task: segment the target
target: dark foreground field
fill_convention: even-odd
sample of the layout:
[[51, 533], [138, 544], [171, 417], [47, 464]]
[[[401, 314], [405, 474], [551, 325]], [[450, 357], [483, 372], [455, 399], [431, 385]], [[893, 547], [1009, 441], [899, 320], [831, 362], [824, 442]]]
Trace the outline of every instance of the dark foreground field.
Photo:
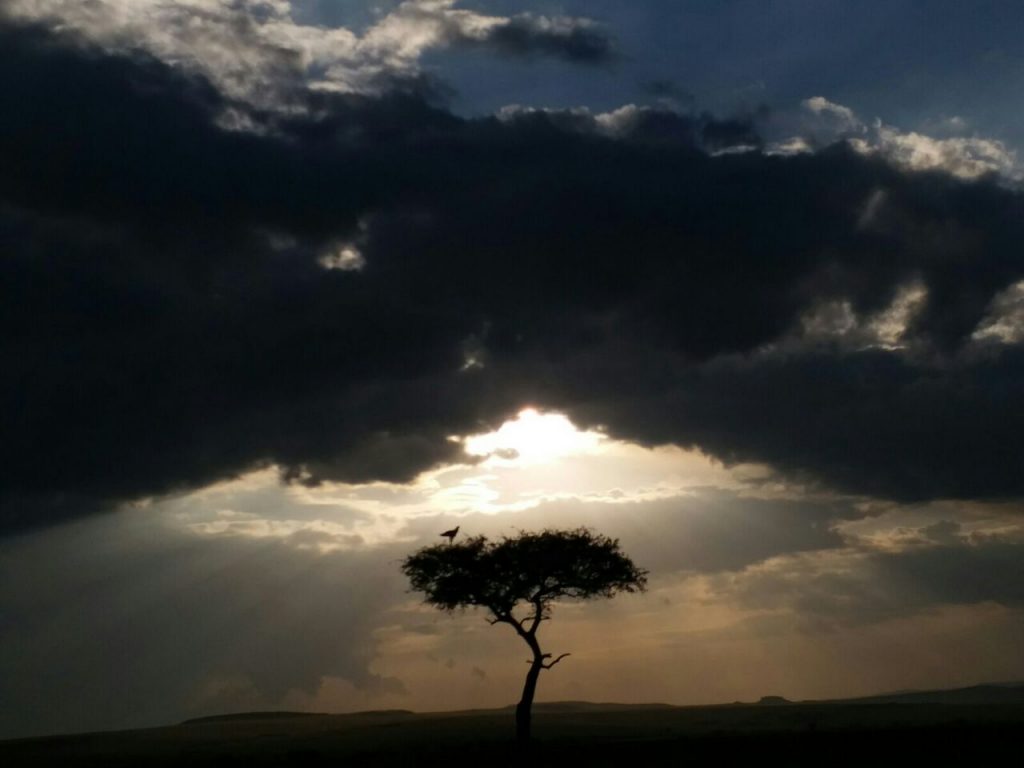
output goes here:
[[736, 705], [713, 707], [621, 707], [583, 704], [539, 705], [535, 717], [535, 742], [525, 754], [510, 741], [513, 726], [511, 710], [432, 714], [389, 712], [336, 715], [256, 714], [192, 722], [170, 727], [0, 742], [0, 765], [123, 766], [495, 766], [608, 766], [839, 765], [899, 765], [911, 760], [940, 765], [1018, 763], [1024, 731], [1024, 704], [857, 703], [849, 704]]

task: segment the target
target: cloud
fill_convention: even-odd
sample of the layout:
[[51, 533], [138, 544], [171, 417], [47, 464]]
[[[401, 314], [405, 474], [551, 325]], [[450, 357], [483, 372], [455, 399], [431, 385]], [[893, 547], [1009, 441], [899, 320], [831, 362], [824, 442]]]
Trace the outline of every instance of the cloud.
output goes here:
[[831, 120], [837, 130], [845, 132], [861, 132], [864, 126], [851, 109], [842, 105], [832, 102], [821, 96], [816, 96], [805, 100], [802, 105], [815, 115]]
[[[1024, 180], [1024, 173], [1015, 151], [1000, 140], [975, 136], [948, 136], [940, 138], [913, 131], [902, 131], [877, 119], [871, 124], [866, 123], [850, 108], [817, 96], [802, 101], [802, 107], [814, 116], [814, 121], [801, 126], [805, 135], [792, 137], [774, 144], [771, 150], [785, 155], [803, 151], [839, 140], [846, 141], [857, 151], [866, 154], [877, 154], [894, 164], [912, 171], [942, 171], [963, 179], [975, 179], [992, 173], [1014, 182]], [[966, 124], [961, 119], [953, 118], [937, 128], [945, 131], [966, 129]]]
[[992, 340], [1008, 344], [1017, 344], [1024, 340], [1024, 281], [1013, 284], [995, 296], [989, 305], [990, 309], [988, 316], [981, 322], [973, 335], [973, 339]]
[[513, 17], [491, 16], [456, 7], [456, 0], [405, 0], [359, 34], [348, 28], [301, 24], [294, 20], [292, 3], [282, 0], [198, 0], [183, 3], [166, 0], [100, 0], [84, 3], [73, 0], [12, 0], [2, 13], [15, 20], [43, 22], [113, 52], [128, 53], [142, 50], [161, 60], [207, 78], [227, 96], [263, 107], [294, 109], [302, 105], [296, 93], [308, 87], [344, 92], [377, 92], [396, 80], [414, 81], [421, 75], [419, 61], [426, 51], [443, 48], [477, 48], [512, 56], [543, 55], [586, 64], [609, 62], [613, 55], [612, 41], [600, 27], [589, 19], [521, 14]]
[[994, 537], [975, 541], [949, 536], [954, 522], [920, 531], [928, 539], [919, 539], [917, 545], [891, 551], [853, 549], [798, 555], [761, 563], [739, 573], [716, 576], [709, 583], [716, 597], [734, 600], [738, 605], [764, 611], [789, 611], [811, 626], [826, 629], [907, 617], [943, 606], [995, 603], [1018, 611], [1024, 604], [1021, 541]]
[[[461, 118], [404, 89], [373, 95], [302, 91], [303, 109], [286, 113], [248, 109], [249, 128], [224, 129], [218, 122], [233, 102], [214, 82], [138, 52], [114, 53], [32, 27], [8, 25], [0, 31], [0, 242], [4, 251], [2, 403], [5, 411], [1, 525], [8, 530], [83, 515], [128, 500], [194, 488], [257, 468], [278, 467], [290, 483], [407, 481], [429, 467], [472, 460], [453, 436], [486, 432], [527, 405], [563, 410], [578, 422], [639, 443], [697, 446], [726, 462], [759, 461], [855, 493], [905, 498], [1020, 496], [1021, 349], [1012, 336], [997, 345], [973, 335], [1000, 314], [1005, 292], [1024, 277], [1022, 196], [991, 178], [917, 173], [841, 144], [785, 158], [760, 150], [752, 121], [629, 107], [614, 112], [511, 110], [497, 117]], [[808, 323], [808, 318], [827, 305], [843, 307], [841, 323]], [[899, 311], [909, 290], [920, 299]]]
[[[850, 501], [753, 498], [706, 488], [668, 499], [617, 504], [574, 500], [551, 501], [511, 515], [473, 514], [458, 518], [461, 529], [466, 535], [485, 535], [493, 538], [510, 533], [510, 523], [516, 530], [540, 529], [557, 519], [559, 527], [590, 526], [622, 541], [623, 548], [636, 563], [661, 577], [674, 573], [709, 573], [740, 570], [755, 563], [786, 554], [842, 548], [844, 540], [834, 527], [842, 519], [863, 517]], [[435, 515], [410, 521], [405, 532], [430, 542], [443, 524]]]
[[290, 700], [313, 696], [328, 679], [348, 681], [348, 708], [358, 708], [374, 697], [401, 692], [401, 681], [376, 674], [370, 667], [376, 655], [375, 631], [387, 610], [403, 599], [403, 584], [395, 566], [396, 548], [317, 555], [282, 542], [194, 535], [180, 529], [165, 515], [113, 515], [52, 531], [6, 540], [0, 549], [3, 576], [0, 597], [0, 696], [18, 706], [5, 707], [0, 720], [0, 735], [9, 736], [160, 725], [194, 716], [254, 709], [281, 709]]
[[[962, 178], [975, 178], [987, 174], [1000, 174], [1008, 178], [1020, 180], [1022, 176], [1016, 153], [1000, 141], [974, 137], [961, 137], [938, 139], [914, 132], [902, 133], [892, 127], [881, 125], [877, 128], [879, 150], [890, 160], [913, 170], [942, 170]], [[873, 151], [869, 144], [865, 150]]]
[[1015, 451], [1003, 447], [1016, 444], [1023, 424], [1014, 417], [1013, 400], [1021, 395], [1017, 382], [1024, 359], [1018, 346], [992, 356], [953, 365], [916, 363], [897, 352], [875, 349], [837, 354], [827, 349], [793, 354], [724, 357], [679, 373], [672, 389], [624, 398], [592, 403], [572, 410], [583, 423], [613, 421], [620, 436], [651, 444], [681, 441], [682, 437], [712, 454], [733, 462], [765, 460], [783, 473], [809, 472], [832, 487], [850, 492], [908, 501], [932, 498], [1019, 498], [1021, 489], [1015, 477]]
[[615, 58], [614, 48], [611, 40], [602, 29], [591, 20], [567, 17], [549, 17], [520, 14], [492, 27], [482, 42], [507, 55], [543, 54], [570, 61], [591, 64], [608, 63]]

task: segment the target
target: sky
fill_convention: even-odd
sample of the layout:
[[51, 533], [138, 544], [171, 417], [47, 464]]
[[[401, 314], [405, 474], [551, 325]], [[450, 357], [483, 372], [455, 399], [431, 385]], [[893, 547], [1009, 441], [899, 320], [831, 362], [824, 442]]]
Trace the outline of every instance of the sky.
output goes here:
[[541, 678], [537, 699], [710, 704], [778, 695], [801, 700], [1024, 679], [1024, 253], [1022, 8], [1015, 2], [740, 0], [639, 1], [371, 0], [8, 0], [0, 12], [0, 620], [0, 737], [150, 726], [241, 710], [441, 710], [504, 706], [517, 700], [524, 672], [521, 640], [475, 611], [445, 615], [408, 590], [399, 563], [450, 528], [497, 539], [524, 530], [586, 526], [611, 537], [650, 575], [646, 593], [558, 606], [540, 634], [545, 650], [572, 655]]

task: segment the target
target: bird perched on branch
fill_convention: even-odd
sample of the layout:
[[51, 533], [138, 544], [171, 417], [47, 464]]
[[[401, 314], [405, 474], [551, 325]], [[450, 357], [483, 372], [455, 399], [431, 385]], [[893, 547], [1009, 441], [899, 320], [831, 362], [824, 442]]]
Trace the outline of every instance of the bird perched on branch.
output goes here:
[[448, 538], [449, 544], [451, 544], [458, 533], [460, 526], [456, 526], [455, 528], [451, 529], [440, 534], [440, 536]]

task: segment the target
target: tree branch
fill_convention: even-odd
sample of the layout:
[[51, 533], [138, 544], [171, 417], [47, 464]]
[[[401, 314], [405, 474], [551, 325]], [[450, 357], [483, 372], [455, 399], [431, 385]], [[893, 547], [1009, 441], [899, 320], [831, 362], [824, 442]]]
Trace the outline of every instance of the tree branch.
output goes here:
[[513, 623], [509, 620], [513, 617], [507, 612], [502, 612], [491, 608], [490, 610], [493, 617], [486, 619], [490, 625], [494, 625], [498, 623]]
[[[541, 664], [542, 668], [546, 669], [550, 669], [563, 659], [571, 655], [570, 653], [563, 653], [556, 658], [549, 662]], [[545, 656], [550, 656], [550, 654], [545, 654]]]
[[510, 612], [497, 617], [493, 622], [489, 620], [491, 624], [502, 623], [507, 623], [512, 626], [516, 633], [529, 643], [529, 633], [524, 629], [523, 622], [515, 617]]
[[543, 602], [535, 597], [535, 598], [532, 602], [534, 609], [534, 613], [529, 617], [528, 617], [531, 622], [529, 630], [526, 631], [531, 636], [535, 635], [540, 624], [544, 619], [544, 609]]

